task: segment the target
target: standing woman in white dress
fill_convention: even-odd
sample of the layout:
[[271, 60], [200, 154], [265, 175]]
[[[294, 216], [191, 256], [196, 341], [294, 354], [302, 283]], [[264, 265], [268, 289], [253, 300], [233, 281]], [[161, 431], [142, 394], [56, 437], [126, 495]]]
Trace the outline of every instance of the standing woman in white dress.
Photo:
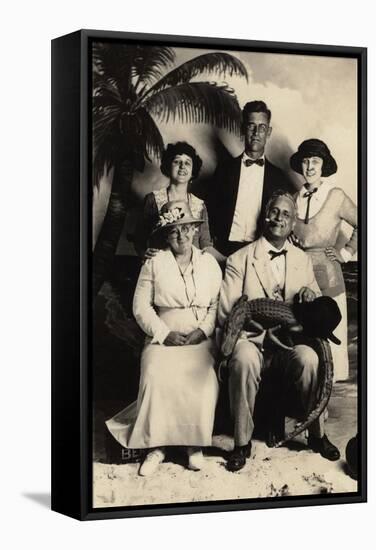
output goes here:
[[214, 343], [211, 337], [214, 331], [219, 293], [222, 277], [221, 269], [212, 255], [193, 246], [192, 242], [198, 226], [202, 221], [192, 216], [188, 203], [183, 201], [171, 201], [163, 206], [156, 229], [165, 240], [166, 247], [143, 264], [134, 295], [133, 308], [135, 319], [146, 335], [145, 343], [141, 358], [141, 373], [137, 401], [108, 421], [107, 426], [116, 439], [126, 448], [150, 450], [139, 470], [140, 475], [151, 475], [165, 457], [165, 448], [169, 446], [181, 446], [186, 448], [188, 459], [188, 469], [200, 470], [204, 463], [202, 447], [211, 446], [215, 410], [218, 393], [218, 385], [214, 367]]
[[[334, 186], [324, 179], [337, 172], [337, 164], [326, 144], [318, 139], [308, 139], [300, 144], [297, 152], [293, 154], [290, 160], [291, 168], [304, 177], [305, 182], [296, 197], [298, 217], [294, 230], [304, 249], [311, 257], [316, 279], [323, 295], [330, 296], [336, 300], [342, 315], [342, 321], [334, 332], [335, 336], [341, 341], [340, 345], [331, 344], [334, 367], [334, 376], [337, 381], [347, 379], [349, 375], [349, 367], [347, 343], [347, 310], [345, 286], [341, 265], [350, 260], [357, 250], [357, 209], [354, 203], [340, 187]], [[343, 248], [339, 249], [336, 244], [342, 221], [346, 222], [352, 226], [353, 230], [350, 238]]]

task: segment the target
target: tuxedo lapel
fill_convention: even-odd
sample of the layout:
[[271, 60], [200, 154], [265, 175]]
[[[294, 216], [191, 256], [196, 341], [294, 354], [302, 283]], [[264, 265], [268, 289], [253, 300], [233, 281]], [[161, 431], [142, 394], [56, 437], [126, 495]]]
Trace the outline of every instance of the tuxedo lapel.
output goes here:
[[265, 208], [268, 201], [274, 190], [273, 183], [274, 178], [273, 177], [273, 166], [265, 156], [265, 163], [264, 174], [262, 195], [261, 206], [261, 214], [257, 221], [257, 234], [261, 236], [263, 228], [263, 223]]
[[265, 158], [264, 178], [263, 182], [262, 205], [262, 212], [264, 208], [274, 189], [273, 182], [274, 184], [273, 177], [273, 165], [269, 162], [267, 158]]
[[227, 172], [225, 180], [225, 186], [223, 199], [225, 202], [225, 207], [228, 214], [224, 221], [226, 229], [226, 239], [228, 239], [230, 233], [234, 215], [235, 210], [240, 178], [241, 162], [242, 156], [239, 156], [231, 161], [227, 167]]

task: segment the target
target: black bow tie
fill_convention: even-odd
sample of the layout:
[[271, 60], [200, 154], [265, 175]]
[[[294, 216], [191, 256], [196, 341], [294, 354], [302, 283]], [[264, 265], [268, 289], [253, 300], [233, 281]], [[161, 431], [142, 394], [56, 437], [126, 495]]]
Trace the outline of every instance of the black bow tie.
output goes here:
[[264, 167], [264, 160], [265, 159], [261, 158], [254, 160], [248, 158], [244, 160], [244, 163], [246, 167], [247, 167], [251, 166], [255, 164], [262, 167], [263, 165]]
[[278, 252], [277, 252], [273, 250], [269, 250], [268, 252], [271, 258], [269, 259], [273, 260], [278, 257], [281, 256], [286, 256], [288, 250], [284, 249]]

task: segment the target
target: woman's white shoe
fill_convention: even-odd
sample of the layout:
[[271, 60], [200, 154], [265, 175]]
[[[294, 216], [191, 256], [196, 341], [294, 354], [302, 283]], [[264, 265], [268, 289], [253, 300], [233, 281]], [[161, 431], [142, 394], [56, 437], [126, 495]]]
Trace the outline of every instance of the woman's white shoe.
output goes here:
[[200, 449], [196, 447], [189, 447], [187, 448], [188, 460], [188, 467], [189, 469], [194, 471], [198, 471], [202, 469], [204, 465], [204, 458], [201, 449]]
[[148, 453], [139, 469], [139, 476], [148, 476], [154, 473], [157, 468], [163, 461], [165, 457], [165, 452], [160, 448], [158, 448], [153, 450]]

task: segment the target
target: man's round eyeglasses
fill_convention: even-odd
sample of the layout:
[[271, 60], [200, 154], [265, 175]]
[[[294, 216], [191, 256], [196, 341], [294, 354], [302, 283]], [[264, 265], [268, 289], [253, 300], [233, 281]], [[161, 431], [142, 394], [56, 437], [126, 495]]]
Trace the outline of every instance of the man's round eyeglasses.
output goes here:
[[268, 130], [268, 126], [265, 124], [260, 124], [258, 125], [254, 123], [250, 123], [245, 127], [252, 133], [257, 133], [260, 135], [265, 135]]

